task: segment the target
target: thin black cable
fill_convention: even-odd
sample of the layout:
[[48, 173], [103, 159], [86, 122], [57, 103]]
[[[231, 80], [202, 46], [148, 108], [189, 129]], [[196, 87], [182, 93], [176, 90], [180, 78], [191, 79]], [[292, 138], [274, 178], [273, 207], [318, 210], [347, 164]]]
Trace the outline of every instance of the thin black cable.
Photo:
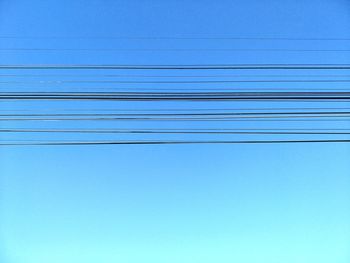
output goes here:
[[214, 75], [144, 75], [136, 74], [138, 75], [132, 74], [134, 75], [126, 74], [0, 74], [0, 77], [93, 77], [120, 78], [179, 78], [222, 78], [245, 77], [274, 77], [272, 78], [281, 77], [303, 77], [307, 78], [314, 77], [330, 77], [349, 78], [350, 75], [329, 74], [309, 75], [292, 74], [286, 75], [287, 74], [268, 75], [264, 74], [264, 75], [241, 74], [221, 75], [222, 74]]
[[327, 115], [325, 116], [332, 115], [350, 115], [350, 112], [339, 112], [341, 111], [335, 112], [326, 112], [314, 111], [312, 112], [235, 112], [213, 113], [214, 112], [204, 113], [102, 113], [73, 113], [43, 114], [0, 114], [0, 117], [37, 117], [68, 116], [70, 117], [75, 116], [90, 116], [88, 117], [95, 116], [93, 117], [100, 116], [121, 116], [119, 117], [128, 116], [149, 116], [154, 117], [154, 116], [158, 117], [165, 116], [193, 116], [197, 117], [206, 116], [254, 116], [256, 115], [261, 116], [268, 115], [266, 116], [273, 115]]
[[[302, 131], [308, 132], [312, 131], [321, 132], [329, 131], [327, 132], [340, 131], [346, 131], [350, 132], [350, 129], [344, 128], [204, 128], [184, 128], [186, 129], [180, 128], [148, 128], [144, 130], [151, 131], [196, 131], [203, 132], [210, 131], [208, 132], [215, 131], [225, 131], [223, 132], [239, 131], [283, 131], [281, 132], [288, 131], [295, 131], [299, 132]], [[127, 129], [96, 129], [99, 130], [104, 130], [108, 131], [112, 130], [129, 131], [136, 130], [133, 128], [129, 128]], [[17, 128], [6, 128], [2, 130], [15, 129], [19, 129]], [[58, 131], [60, 129], [54, 128]], [[90, 129], [85, 129], [88, 130]]]
[[[263, 111], [286, 110], [350, 110], [350, 108], [338, 107], [302, 107], [304, 108], [296, 107], [291, 108], [281, 107], [275, 108], [215, 108], [183, 109], [176, 109], [172, 108], [158, 109], [129, 109], [131, 108], [125, 109], [81, 109], [55, 109], [49, 108], [51, 109], [45, 109], [44, 112], [61, 111], [84, 111], [82, 112], [88, 111], [92, 112], [96, 111], [99, 112], [104, 111], [111, 112], [160, 112], [158, 111], [165, 112], [182, 112], [184, 111], [193, 112], [200, 111], [198, 112], [207, 111]], [[31, 109], [14, 109], [8, 110], [0, 109], [0, 112], [18, 112], [25, 111], [23, 112], [34, 111]]]
[[19, 51], [29, 51], [62, 52], [70, 51], [95, 52], [111, 52], [109, 51], [117, 52], [115, 51], [124, 52], [177, 52], [238, 52], [350, 52], [350, 49], [278, 49], [248, 48], [164, 48], [103, 48], [0, 48], [0, 52]]
[[[51, 82], [52, 86], [48, 86], [44, 83], [38, 83], [39, 87], [36, 87], [36, 92], [40, 92], [42, 90], [46, 92], [51, 89], [51, 92], [64, 92], [64, 88], [65, 89], [69, 87], [71, 91], [73, 90], [76, 92], [124, 92], [147, 92], [154, 93], [152, 92], [172, 93], [182, 91], [187, 93], [191, 93], [200, 91], [211, 92], [237, 92], [248, 91], [261, 92], [278, 91], [282, 92], [307, 91], [311, 92], [318, 91], [325, 91], [329, 92], [336, 91], [350, 91], [350, 87], [348, 88], [340, 88], [336, 87], [330, 88], [317, 88], [313, 87], [303, 88], [291, 88], [287, 87], [281, 88], [270, 88], [258, 87], [254, 88], [250, 87], [246, 88], [223, 87], [207, 88], [157, 88], [149, 87], [151, 88], [139, 87], [115, 87], [111, 86], [105, 87], [93, 87], [87, 86], [83, 87], [61, 86], [65, 83], [52, 83]], [[27, 92], [28, 89], [34, 89], [31, 87], [18, 87], [18, 92]], [[14, 89], [6, 87], [8, 88], [3, 88], [3, 92], [6, 91], [10, 92]], [[46, 86], [44, 87], [40, 87], [41, 84]], [[192, 82], [187, 84], [193, 84]]]
[[187, 81], [129, 81], [107, 80], [55, 80], [21, 81], [0, 81], [0, 84], [60, 84], [68, 84], [85, 83], [83, 84], [90, 83], [95, 83], [99, 84], [104, 83], [114, 84], [112, 83], [121, 84], [207, 84], [230, 83], [346, 83], [350, 82], [350, 79], [330, 79], [322, 80], [324, 79], [315, 80], [317, 79], [307, 80], [294, 80], [282, 79], [280, 80], [219, 80], [209, 81], [205, 80]]
[[[151, 88], [129, 87], [125, 88], [113, 87], [100, 87], [96, 89], [96, 87], [69, 87], [69, 89], [77, 92], [106, 92], [104, 91], [113, 92], [140, 92], [138, 91], [147, 92], [177, 92], [182, 91], [186, 93], [192, 92], [191, 93], [200, 91], [211, 92], [240, 92], [244, 91], [255, 92], [263, 92], [278, 91], [283, 92], [306, 91], [310, 91], [308, 92], [317, 91], [323, 91], [327, 92], [338, 91], [350, 91], [350, 87], [348, 88], [293, 88], [262, 88], [264, 87], [256, 88], [195, 88]], [[36, 87], [37, 92], [49, 90], [53, 92], [60, 92], [68, 87], [62, 86], [58, 87], [46, 87], [44, 88]], [[34, 89], [30, 87], [26, 87], [24, 88], [18, 88], [21, 92], [25, 92], [29, 89]], [[14, 89], [8, 88], [4, 88], [3, 91], [8, 91], [10, 92]]]
[[185, 92], [187, 93], [181, 92], [121, 92], [49, 92], [43, 91], [45, 92], [0, 92], [0, 96], [16, 96], [20, 97], [33, 96], [41, 97], [52, 96], [83, 96], [81, 97], [90, 96], [142, 96], [158, 97], [165, 96], [170, 97], [174, 96], [185, 97], [197, 96], [198, 97], [209, 96], [213, 97], [218, 96], [253, 96], [253, 97], [257, 96], [261, 97], [268, 96], [316, 96], [346, 96], [350, 95], [350, 92]]
[[72, 70], [76, 69], [87, 70], [101, 70], [99, 69], [108, 70], [106, 69], [115, 70], [184, 70], [350, 70], [350, 64], [226, 64], [198, 65], [116, 65], [118, 64], [110, 65], [73, 65], [75, 64], [67, 65], [28, 65], [30, 64], [24, 65], [8, 65], [2, 64], [0, 66], [0, 70], [38, 70], [36, 69], [45, 70]]
[[118, 100], [131, 101], [135, 100], [148, 101], [166, 101], [177, 100], [200, 101], [249, 100], [346, 100], [350, 99], [350, 92], [205, 92], [187, 93], [171, 92], [164, 93], [154, 92], [82, 92], [45, 92], [35, 93], [23, 92], [2, 92], [0, 95], [0, 100]]
[[218, 129], [215, 131], [211, 131], [203, 130], [199, 131], [191, 130], [166, 130], [158, 129], [160, 130], [152, 129], [141, 130], [129, 129], [67, 129], [0, 129], [0, 133], [84, 133], [97, 134], [101, 133], [114, 134], [114, 133], [121, 134], [205, 134], [226, 135], [233, 134], [262, 135], [350, 135], [350, 131], [346, 132], [341, 132], [327, 131], [329, 132], [321, 131], [316, 132], [298, 131], [260, 131], [244, 131], [225, 131]]
[[27, 142], [1, 142], [0, 146], [60, 146], [58, 145], [65, 146], [92, 145], [151, 145], [162, 144], [166, 145], [171, 144], [273, 144], [296, 143], [349, 143], [350, 140], [341, 139], [343, 140], [275, 140], [271, 141], [257, 140], [251, 140], [229, 141], [206, 140], [204, 141], [64, 141], [56, 142], [58, 141], [51, 142], [53, 141]]
[[0, 38], [5, 39], [102, 39], [107, 39], [130, 40], [270, 40], [297, 41], [349, 41], [350, 38], [344, 37], [338, 37], [340, 38], [334, 37], [330, 38], [330, 37], [323, 38], [315, 37], [255, 37], [217, 36], [188, 36], [190, 37], [182, 36], [0, 36]]
[[317, 122], [332, 121], [344, 121], [348, 122], [350, 117], [350, 116], [324, 116], [317, 115], [313, 116], [255, 116], [233, 117], [111, 117], [77, 118], [28, 118], [0, 118], [0, 121], [197, 121], [205, 121], [209, 122], [213, 121], [218, 122], [228, 121], [232, 122], [247, 121], [271, 121], [290, 122], [305, 121], [312, 122], [319, 121]]
[[146, 102], [157, 101], [180, 101], [195, 102], [199, 101], [216, 102], [235, 101], [244, 102], [248, 101], [255, 102], [296, 102], [319, 103], [323, 102], [332, 103], [349, 103], [350, 98], [345, 96], [341, 96], [337, 97], [336, 96], [326, 97], [325, 96], [295, 97], [290, 96], [284, 97], [240, 97], [217, 97], [219, 96], [207, 97], [202, 96], [200, 97], [196, 97], [192, 96], [187, 98], [182, 96], [176, 97], [177, 96], [166, 97], [162, 96], [154, 97], [149, 96], [141, 97], [115, 97], [99, 96], [95, 97], [91, 96], [84, 96], [80, 97], [74, 96], [58, 96], [56, 97], [52, 96], [48, 97], [42, 96], [25, 96], [13, 97], [7, 96], [1, 97], [0, 95], [0, 101], [15, 101], [19, 102], [28, 100], [57, 101], [71, 101], [69, 102], [78, 101], [84, 102], [91, 101], [142, 101]]

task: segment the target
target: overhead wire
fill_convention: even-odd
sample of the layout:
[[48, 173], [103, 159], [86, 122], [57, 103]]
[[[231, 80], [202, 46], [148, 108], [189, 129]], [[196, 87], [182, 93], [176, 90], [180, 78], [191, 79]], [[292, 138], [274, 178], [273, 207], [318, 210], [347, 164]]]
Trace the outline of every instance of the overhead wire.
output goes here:
[[83, 64], [78, 65], [72, 64], [57, 65], [49, 64], [45, 65], [21, 64], [14, 65], [6, 64], [0, 64], [0, 70], [71, 70], [109, 70], [107, 69], [114, 70], [350, 70], [350, 64], [210, 64], [206, 65], [202, 64], [186, 65], [141, 65], [104, 64], [106, 65], [98, 64], [93, 65]]
[[79, 51], [86, 52], [157, 52], [155, 51], [162, 52], [350, 52], [350, 49], [283, 49], [277, 48], [273, 49], [255, 48], [164, 48], [103, 48], [0, 48], [0, 52], [4, 52], [15, 51], [13, 52], [22, 51], [34, 51], [57, 52], [75, 52]]
[[350, 92], [309, 92], [291, 92], [285, 91], [287, 92], [182, 92], [184, 93], [176, 92], [0, 92], [0, 100], [105, 100], [128, 101], [174, 101], [178, 100], [197, 101], [210, 101], [251, 100], [256, 101], [267, 100], [271, 101], [276, 100], [338, 100], [350, 100]]
[[316, 80], [318, 79], [306, 80], [292, 80], [288, 79], [274, 80], [267, 80], [262, 79], [258, 80], [219, 80], [209, 81], [205, 80], [187, 81], [130, 81], [108, 80], [49, 80], [27, 81], [0, 81], [0, 84], [69, 84], [86, 83], [84, 84], [91, 83], [98, 84], [105, 83], [110, 84], [114, 83], [119, 84], [207, 84], [230, 83], [349, 83], [350, 79], [328, 79], [324, 80], [322, 79]]
[[171, 140], [165, 141], [148, 141], [144, 140], [124, 141], [62, 141], [58, 141], [20, 142], [0, 142], [0, 146], [63, 146], [67, 146], [90, 145], [150, 145], [189, 144], [274, 144], [307, 143], [349, 143], [350, 140], [344, 139], [339, 139], [335, 140], [329, 139], [320, 139], [318, 140], [234, 140], [208, 140], [196, 141], [192, 140], [184, 141], [186, 140], [180, 141]]
[[[175, 90], [186, 90], [186, 92], [173, 92], [165, 88], [163, 92], [155, 92], [156, 88], [150, 88], [151, 92], [131, 92], [129, 87], [129, 92], [0, 92], [0, 100], [10, 100], [14, 101], [33, 100], [42, 101], [66, 100], [81, 101], [87, 100], [114, 101], [267, 101], [285, 101], [342, 102], [350, 100], [350, 92], [341, 92], [333, 90], [348, 90], [344, 88], [335, 88], [331, 89], [319, 88], [314, 92], [290, 92], [291, 88], [278, 92], [235, 92], [231, 89], [225, 89], [231, 92], [219, 92], [216, 88], [211, 92], [203, 92], [206, 88], [200, 88], [201, 92], [192, 92], [196, 89], [171, 89]], [[326, 112], [322, 110], [331, 108], [299, 108], [300, 112], [296, 112], [297, 108], [290, 108], [291, 112], [276, 112], [277, 108], [273, 108], [274, 112], [210, 112], [192, 113], [206, 109], [170, 109], [171, 112], [188, 110], [190, 113], [91, 113], [65, 113], [0, 114], [0, 121], [95, 121], [99, 120], [164, 121], [305, 121], [347, 121], [350, 116], [350, 112]], [[102, 65], [49, 64], [51, 65], [27, 64], [9, 65], [1, 64], [0, 70], [50, 70], [190, 70], [350, 70], [350, 64], [240, 64], [156, 65], [124, 65], [120, 64]], [[350, 129], [291, 129], [287, 130], [283, 129], [196, 129], [87, 129], [27, 128], [0, 128], [0, 133], [80, 133], [167, 134], [205, 134], [288, 135], [350, 135]], [[61, 140], [57, 141], [1, 141], [0, 146], [6, 146], [73, 145], [160, 144], [268, 144], [291, 143], [346, 143], [350, 140], [340, 139], [312, 139], [308, 140], [150, 140], [132, 140], [84, 141], [80, 140], [70, 141]], [[261, 79], [268, 75], [254, 75], [260, 79], [231, 80], [158, 81], [128, 80], [70, 80], [9, 81], [3, 80], [0, 84], [62, 84], [85, 83], [146, 84], [188, 84], [235, 83], [313, 83], [348, 83], [350, 79], [310, 79], [310, 75], [301, 75], [309, 79], [288, 79], [297, 75], [270, 75], [285, 79]], [[0, 51], [173, 51], [177, 52], [198, 51], [250, 51], [283, 52], [349, 52], [350, 49], [297, 49], [275, 48], [271, 49], [227, 48], [169, 48], [165, 49], [155, 48], [61, 48], [38, 48], [0, 48]], [[275, 38], [263, 37], [248, 38], [240, 37], [139, 37], [57, 36], [44, 36], [40, 37], [28, 36], [0, 36], [3, 39], [101, 39], [150, 40], [199, 40], [203, 39], [220, 40], [272, 40], [333, 41], [348, 41], [350, 38], [289, 38], [279, 37]], [[179, 76], [107, 74], [102, 71], [101, 77], [156, 78], [225, 78], [225, 76]], [[42, 77], [57, 76], [75, 76], [79, 75], [59, 74], [41, 75], [1, 74], [1, 76], [38, 76]], [[327, 74], [333, 77], [349, 77], [349, 75], [341, 75]], [[316, 109], [319, 111], [305, 112], [306, 109]], [[221, 111], [226, 109], [208, 109], [211, 111]], [[292, 90], [309, 90], [307, 87]], [[138, 111], [152, 111], [150, 108]], [[164, 111], [164, 109], [154, 109], [154, 111]], [[323, 78], [328, 75], [315, 75]], [[108, 111], [115, 111], [118, 109], [108, 109]], [[263, 90], [278, 90], [267, 88]], [[241, 89], [245, 90], [257, 90], [255, 89]]]
[[315, 111], [311, 112], [233, 112], [215, 113], [211, 112], [201, 113], [102, 113], [104, 114], [98, 113], [71, 113], [41, 114], [37, 114], [39, 113], [33, 114], [0, 114], [0, 117], [19, 116], [25, 117], [46, 116], [119, 116], [123, 117], [127, 116], [159, 116], [157, 117], [166, 116], [253, 116], [258, 115], [262, 116], [267, 115], [348, 115], [350, 114], [349, 110], [348, 112], [339, 111], [335, 112], [334, 111], [330, 112], [330, 111], [326, 112]]
[[[214, 111], [214, 112], [218, 111], [222, 112], [223, 111], [266, 111], [285, 110], [289, 111], [290, 110], [350, 110], [350, 108], [346, 107], [292, 107], [294, 108], [288, 107], [278, 107], [268, 108], [263, 108], [199, 108], [193, 109], [195, 108], [184, 109], [172, 108], [154, 109], [156, 108], [134, 109], [127, 108], [121, 109], [115, 108], [109, 109], [97, 108], [99, 109], [94, 108], [88, 109], [79, 109], [71, 108], [55, 109], [52, 108], [48, 109], [43, 109], [45, 110], [40, 109], [41, 113], [43, 110], [44, 112], [61, 111], [65, 112], [70, 111], [76, 112], [81, 111], [85, 112], [86, 111], [94, 112], [95, 111], [99, 112], [103, 111], [112, 112], [160, 112], [158, 111], [165, 112], [184, 112], [182, 111], [190, 112]], [[23, 111], [26, 112], [31, 111], [35, 111], [35, 109], [14, 109], [8, 110], [4, 109], [0, 109], [0, 112], [19, 112]]]
[[285, 77], [283, 78], [289, 77], [293, 78], [296, 77], [300, 77], [311, 78], [318, 77], [322, 78], [325, 77], [346, 78], [350, 78], [350, 75], [330, 74], [317, 74], [319, 75], [311, 74], [306, 75], [294, 74], [277, 74], [273, 75], [269, 74], [261, 74], [257, 75], [251, 74], [235, 74], [225, 75], [221, 74], [211, 75], [152, 75], [146, 74], [142, 75], [138, 74], [105, 74], [107, 73], [99, 74], [91, 74], [89, 71], [89, 74], [58, 74], [60, 73], [54, 74], [37, 74], [29, 73], [25, 74], [21, 73], [11, 74], [0, 74], [0, 77], [90, 77], [97, 78], [95, 77], [112, 78], [222, 78], [245, 77], [269, 77], [276, 78]]
[[104, 40], [102, 39], [135, 40], [272, 40], [295, 41], [350, 41], [350, 37], [303, 37], [268, 37], [264, 36], [260, 37], [252, 37], [244, 36], [246, 37], [238, 36], [90, 36], [63, 36], [65, 35], [57, 36], [46, 36], [42, 35], [34, 36], [26, 36], [2, 35], [0, 38], [3, 39], [99, 39]]
[[335, 132], [333, 129], [329, 130], [322, 130], [316, 129], [312, 131], [300, 129], [290, 129], [283, 131], [271, 129], [267, 130], [261, 129], [230, 129], [232, 130], [224, 129], [196, 129], [187, 129], [183, 130], [179, 129], [116, 129], [51, 129], [21, 129], [1, 128], [0, 133], [92, 133], [123, 134], [216, 134], [220, 135], [239, 134], [262, 135], [329, 135], [350, 135], [350, 129]]

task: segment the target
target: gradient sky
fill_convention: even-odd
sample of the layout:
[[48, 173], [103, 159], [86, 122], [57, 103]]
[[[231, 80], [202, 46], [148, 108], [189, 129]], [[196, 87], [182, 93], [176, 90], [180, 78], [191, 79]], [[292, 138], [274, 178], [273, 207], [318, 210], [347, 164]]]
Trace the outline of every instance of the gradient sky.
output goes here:
[[[6, 263], [209, 263], [213, 262], [228, 263], [350, 263], [350, 144], [280, 144], [276, 145], [164, 145], [33, 147], [0, 147], [0, 261]], [[126, 0], [122, 1], [64, 0], [0, 0], [0, 36], [66, 36], [68, 39], [0, 39], [0, 47], [95, 48], [296, 48], [347, 49], [350, 41], [241, 41], [213, 40], [153, 40], [85, 39], [84, 36], [163, 37], [223, 37], [227, 36], [256, 37], [350, 38], [350, 2], [345, 0], [248, 0], [242, 1], [176, 0]], [[349, 63], [349, 52], [302, 53], [242, 52], [42, 52], [0, 52], [0, 64], [193, 64], [286, 63]], [[183, 108], [218, 107], [207, 103], [108, 102], [70, 103], [0, 102], [0, 107], [7, 110], [75, 108], [147, 108], [168, 107]], [[238, 102], [224, 102], [221, 107], [257, 107], [296, 106], [291, 103], [277, 104]], [[41, 86], [0, 85], [1, 90], [45, 89]], [[173, 124], [145, 123], [137, 124], [123, 123], [117, 127], [160, 126], [169, 128]], [[263, 123], [232, 123], [224, 127], [263, 127]], [[0, 127], [31, 127], [32, 124], [2, 123]], [[181, 128], [200, 127], [205, 124], [181, 123], [176, 126]], [[331, 124], [339, 128], [350, 128], [349, 121]], [[323, 127], [329, 124], [305, 123], [301, 127]], [[271, 123], [271, 127], [286, 127], [291, 124]], [[285, 84], [286, 87], [303, 87], [303, 84]], [[65, 127], [75, 127], [88, 124], [72, 123]], [[48, 127], [57, 127], [58, 123], [48, 123]], [[337, 106], [350, 107], [349, 102]], [[336, 84], [332, 87], [342, 87], [346, 84]], [[114, 123], [107, 123], [108, 127], [116, 127]], [[300, 103], [301, 108], [311, 104]], [[17, 134], [16, 139], [26, 139]], [[75, 36], [83, 36], [77, 39], [69, 39]], [[319, 83], [309, 87], [321, 87]], [[211, 124], [218, 128], [222, 124]]]

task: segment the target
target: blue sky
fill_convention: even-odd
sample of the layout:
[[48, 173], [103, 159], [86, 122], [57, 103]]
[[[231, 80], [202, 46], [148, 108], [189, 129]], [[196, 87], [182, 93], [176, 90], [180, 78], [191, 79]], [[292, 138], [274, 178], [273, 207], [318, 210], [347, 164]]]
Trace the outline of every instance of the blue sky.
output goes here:
[[[0, 259], [5, 263], [91, 263], [95, 262], [156, 263], [164, 262], [205, 263], [213, 262], [268, 263], [348, 263], [350, 259], [349, 247], [350, 241], [350, 146], [345, 144], [281, 144], [277, 145], [202, 145], [146, 146], [26, 147], [0, 147]], [[173, 1], [130, 0], [126, 1], [2, 0], [0, 4], [0, 36], [66, 36], [66, 39], [1, 39], [0, 48], [40, 47], [47, 48], [298, 48], [347, 49], [349, 41], [280, 41], [177, 40], [87, 39], [86, 36], [147, 37], [251, 37], [350, 38], [349, 26], [350, 20], [349, 1], [335, 0], [273, 1], [269, 0], [227, 1]], [[299, 53], [291, 52], [46, 52], [0, 51], [0, 64], [198, 64], [281, 63], [346, 63], [350, 60], [349, 52]], [[93, 108], [120, 109], [228, 107], [293, 107], [295, 103], [278, 103], [224, 102], [220, 104], [173, 102], [119, 102], [62, 103], [2, 102], [0, 106], [5, 110], [89, 109]], [[174, 127], [172, 123], [105, 123], [109, 128], [150, 127]], [[349, 122], [330, 123], [300, 123], [298, 128], [315, 127], [324, 128], [328, 125], [339, 128], [350, 128]], [[265, 127], [266, 123], [213, 123], [210, 127]], [[0, 85], [5, 91], [33, 89], [44, 90], [46, 85]], [[88, 127], [86, 123], [67, 123], [40, 123], [46, 127]], [[1, 122], [0, 127], [32, 127], [33, 123]], [[205, 127], [203, 123], [177, 123], [176, 127], [184, 128]], [[270, 127], [290, 127], [291, 123], [269, 123]], [[326, 103], [327, 106], [350, 107], [349, 103]], [[284, 74], [327, 74], [320, 72], [289, 72]], [[300, 102], [298, 106], [326, 106], [320, 103], [314, 104]], [[285, 87], [301, 87], [306, 84], [285, 84]], [[83, 89], [72, 84], [61, 89]], [[5, 81], [22, 80], [11, 77], [2, 77]], [[16, 135], [15, 139], [26, 139], [25, 135]], [[344, 84], [335, 84], [331, 87], [344, 88]], [[93, 127], [100, 127], [102, 123], [92, 123]], [[273, 84], [253, 84], [266, 87]], [[308, 84], [310, 88], [321, 84]], [[132, 74], [121, 70], [120, 74]], [[265, 74], [277, 74], [266, 70]], [[165, 75], [170, 73], [150, 72]], [[213, 72], [224, 75], [228, 72]], [[250, 74], [243, 71], [236, 74]]]

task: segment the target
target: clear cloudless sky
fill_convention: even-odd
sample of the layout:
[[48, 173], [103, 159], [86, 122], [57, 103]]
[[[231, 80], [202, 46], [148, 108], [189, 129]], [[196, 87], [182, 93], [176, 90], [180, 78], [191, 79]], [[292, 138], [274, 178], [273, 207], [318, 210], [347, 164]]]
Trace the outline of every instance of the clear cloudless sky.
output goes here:
[[[0, 262], [5, 263], [227, 263], [350, 263], [350, 144], [202, 145], [141, 145], [38, 147], [0, 147]], [[350, 41], [227, 40], [223, 39], [122, 39], [106, 37], [213, 37], [350, 38], [350, 2], [346, 0], [117, 0], [0, 0], [0, 36], [29, 38], [0, 38], [0, 49], [11, 48], [161, 48], [213, 49], [217, 48], [350, 49]], [[173, 51], [2, 51], [0, 53], [0, 64], [224, 64], [255, 63], [349, 63], [349, 52]], [[150, 102], [77, 102], [2, 102], [0, 106], [2, 110], [47, 110], [67, 108], [150, 109], [154, 108], [257, 107], [293, 107], [296, 103], [279, 103], [227, 102], [218, 104], [179, 102], [174, 103]], [[151, 123], [106, 123], [108, 128], [152, 127], [175, 128], [204, 128], [207, 123]], [[0, 84], [1, 91], [46, 90], [46, 85]], [[44, 127], [106, 127], [99, 123], [68, 123], [51, 122], [37, 125]], [[263, 122], [211, 124], [211, 128], [267, 127]], [[324, 127], [350, 128], [349, 122], [319, 123], [303, 123], [299, 128]], [[33, 127], [34, 123], [1, 122], [0, 127]], [[282, 74], [348, 74], [348, 71], [314, 72], [283, 72]], [[138, 71], [137, 74], [185, 75], [185, 72], [160, 72]], [[281, 84], [243, 84], [238, 87], [280, 87]], [[82, 139], [120, 139], [109, 135], [86, 136]], [[27, 139], [29, 135], [2, 135], [0, 139]], [[271, 127], [292, 127], [293, 123], [270, 123]], [[304, 88], [306, 84], [288, 83], [282, 87]], [[310, 83], [308, 87], [327, 88], [330, 84]], [[22, 81], [19, 77], [0, 76], [5, 81]], [[328, 103], [327, 106], [350, 107], [349, 103]], [[311, 104], [300, 102], [297, 106], [323, 106], [322, 102]], [[83, 89], [77, 85], [60, 87], [65, 90]], [[348, 83], [335, 83], [331, 87], [346, 88]], [[0, 74], [14, 74], [23, 72], [2, 70]], [[134, 74], [126, 71], [107, 72], [111, 74]], [[233, 74], [232, 72], [216, 71], [207, 74]], [[249, 136], [235, 136], [228, 139], [249, 139]], [[192, 137], [181, 135], [175, 139], [187, 139]], [[26, 71], [37, 75], [43, 71]], [[276, 74], [281, 72], [266, 71], [265, 74]], [[123, 134], [122, 139], [134, 138]], [[50, 72], [72, 74], [68, 71]], [[276, 136], [257, 139], [276, 139]], [[134, 89], [136, 85], [123, 85]], [[203, 74], [201, 71], [186, 74]], [[242, 71], [235, 74], [250, 74]], [[47, 80], [63, 79], [51, 77]], [[97, 85], [86, 85], [90, 89]]]

